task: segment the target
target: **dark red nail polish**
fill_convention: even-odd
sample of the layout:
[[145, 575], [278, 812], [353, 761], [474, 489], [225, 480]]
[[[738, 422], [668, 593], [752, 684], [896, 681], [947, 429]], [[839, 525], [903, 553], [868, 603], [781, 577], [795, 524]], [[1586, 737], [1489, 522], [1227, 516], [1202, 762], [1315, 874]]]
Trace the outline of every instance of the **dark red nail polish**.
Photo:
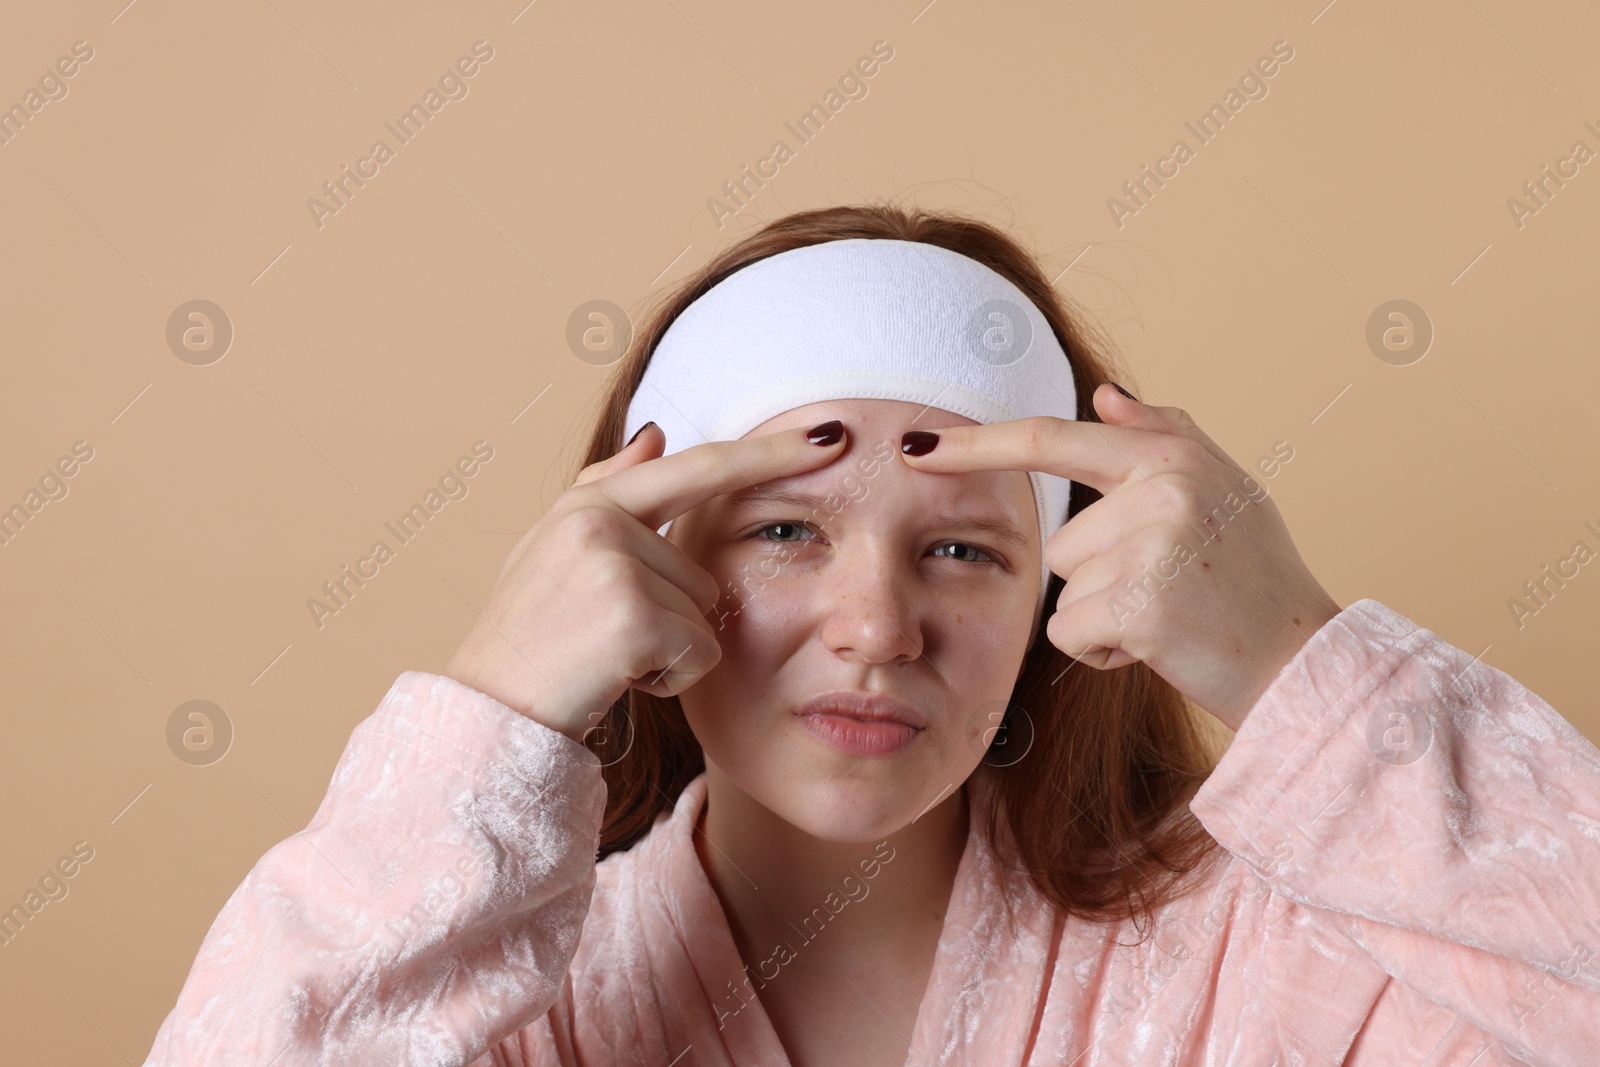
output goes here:
[[626, 443], [624, 447], [631, 446], [646, 429], [655, 424], [653, 420], [646, 423], [638, 429]]
[[1137, 397], [1116, 382], [1110, 382], [1121, 394], [1130, 399], [1139, 402]]
[[830, 420], [814, 427], [807, 432], [807, 437], [810, 442], [821, 447], [831, 446], [839, 441], [843, 435], [843, 425], [841, 420]]
[[914, 456], [922, 456], [932, 451], [939, 442], [939, 434], [925, 431], [907, 431], [902, 438], [902, 453]]

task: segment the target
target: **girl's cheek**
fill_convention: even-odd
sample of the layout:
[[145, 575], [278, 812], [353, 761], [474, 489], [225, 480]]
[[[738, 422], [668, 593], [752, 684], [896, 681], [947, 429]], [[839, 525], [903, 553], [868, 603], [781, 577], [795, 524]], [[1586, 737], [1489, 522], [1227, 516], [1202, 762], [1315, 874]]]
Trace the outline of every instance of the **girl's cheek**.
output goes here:
[[779, 549], [769, 551], [749, 550], [724, 552], [714, 566], [701, 563], [718, 581], [722, 594], [716, 610], [724, 624], [736, 619], [746, 628], [779, 629], [791, 625], [804, 614], [806, 597], [812, 585], [805, 580], [806, 567], [798, 552]]
[[715, 670], [725, 677], [740, 675], [769, 678], [776, 674], [796, 648], [804, 641], [808, 612], [802, 591], [780, 581], [736, 581], [715, 573], [722, 581], [722, 596], [706, 619], [722, 649], [722, 656]]
[[724, 647], [724, 657], [735, 648], [742, 657], [762, 664], [763, 669], [770, 671], [795, 648], [804, 641], [809, 615], [805, 600], [799, 591], [771, 584], [747, 596], [738, 607], [734, 648]]

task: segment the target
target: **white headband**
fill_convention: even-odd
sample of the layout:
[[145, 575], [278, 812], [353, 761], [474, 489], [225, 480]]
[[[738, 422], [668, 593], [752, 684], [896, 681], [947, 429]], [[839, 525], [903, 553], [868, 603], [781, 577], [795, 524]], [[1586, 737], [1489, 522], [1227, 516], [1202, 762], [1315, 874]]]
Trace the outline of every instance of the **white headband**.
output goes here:
[[[664, 430], [666, 455], [709, 441], [737, 439], [781, 412], [820, 401], [853, 398], [900, 400], [936, 407], [985, 424], [1041, 415], [1077, 418], [1072, 367], [1043, 314], [1014, 283], [970, 257], [925, 242], [852, 238], [814, 244], [771, 256], [735, 271], [684, 309], [660, 338], [626, 414], [624, 441], [650, 420]], [[1071, 481], [1046, 473], [1030, 472], [1041, 536], [1040, 545], [1066, 521]], [[1050, 572], [1041, 561], [1041, 586], [1033, 624], [1038, 625]]]

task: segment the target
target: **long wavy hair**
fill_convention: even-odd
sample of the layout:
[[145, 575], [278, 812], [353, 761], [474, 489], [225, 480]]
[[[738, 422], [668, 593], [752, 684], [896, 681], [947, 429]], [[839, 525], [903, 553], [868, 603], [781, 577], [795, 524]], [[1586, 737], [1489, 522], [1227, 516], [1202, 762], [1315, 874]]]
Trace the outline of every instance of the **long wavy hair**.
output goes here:
[[[1141, 662], [1107, 672], [1081, 666], [1050, 643], [1042, 630], [1024, 660], [997, 737], [1032, 733], [1027, 755], [1004, 766], [981, 762], [967, 783], [988, 788], [988, 821], [981, 827], [998, 857], [1024, 871], [1042, 896], [1070, 915], [1102, 923], [1131, 919], [1136, 928], [1148, 927], [1156, 909], [1185, 892], [1184, 877], [1199, 870], [1217, 845], [1188, 809], [1188, 801], [1216, 764], [1216, 746], [1185, 697]], [[1103, 338], [1053, 290], [1036, 260], [1007, 234], [985, 222], [956, 214], [872, 203], [791, 213], [740, 240], [658, 298], [641, 322], [599, 403], [600, 409], [579, 469], [620, 451], [627, 409], [661, 336], [684, 309], [727, 276], [764, 258], [804, 246], [848, 238], [892, 239], [930, 243], [978, 260], [1011, 281], [1039, 307], [1072, 365], [1079, 419], [1096, 419], [1090, 396], [1117, 368], [1119, 380], [1128, 381]], [[704, 770], [704, 756], [676, 697], [663, 699], [631, 688], [612, 707], [584, 743], [600, 757], [608, 790], [599, 857], [630, 847], [671, 807], [687, 783]], [[1068, 518], [1101, 498], [1098, 490], [1073, 482]], [[1064, 582], [1052, 574], [1046, 594], [1047, 611], [1058, 599]]]

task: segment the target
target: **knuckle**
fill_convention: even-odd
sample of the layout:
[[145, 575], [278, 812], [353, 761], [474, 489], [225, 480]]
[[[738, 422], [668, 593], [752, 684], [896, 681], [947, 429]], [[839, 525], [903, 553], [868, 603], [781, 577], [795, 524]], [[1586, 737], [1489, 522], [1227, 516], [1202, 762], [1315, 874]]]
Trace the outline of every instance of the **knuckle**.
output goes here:
[[568, 594], [565, 606], [573, 623], [593, 632], [604, 642], [616, 641], [625, 636], [627, 627], [637, 621], [638, 611], [635, 601], [638, 596], [636, 584], [621, 561], [609, 556], [589, 560]]
[[1151, 483], [1151, 490], [1157, 505], [1163, 514], [1173, 516], [1188, 516], [1199, 510], [1199, 503], [1196, 495], [1185, 480], [1175, 478], [1163, 478]]
[[1079, 656], [1088, 642], [1079, 635], [1079, 628], [1063, 612], [1059, 611], [1051, 616], [1046, 626], [1046, 636], [1055, 647], [1070, 656]]
[[[724, 451], [727, 445], [721, 442], [711, 441], [695, 449], [694, 462], [694, 475], [698, 482], [705, 483], [712, 482], [728, 468], [729, 462]], [[774, 453], [781, 449], [781, 443], [764, 437], [759, 440], [759, 448]]]
[[1167, 528], [1158, 526], [1144, 529], [1134, 535], [1135, 539], [1131, 547], [1134, 557], [1141, 566], [1153, 566], [1172, 555], [1176, 543], [1173, 535]]
[[1103, 590], [1117, 587], [1121, 574], [1121, 559], [1111, 551], [1098, 555], [1087, 561], [1076, 570], [1072, 577], [1084, 590]]
[[[762, 470], [780, 470], [791, 465], [793, 444], [786, 434], [767, 434], [759, 438], [757, 443], [758, 453], [755, 464]], [[708, 449], [704, 474], [709, 479], [715, 476], [725, 469], [729, 460], [721, 453]]]
[[593, 563], [592, 582], [598, 591], [605, 595], [621, 611], [632, 607], [639, 594], [637, 580], [632, 562], [628, 557], [615, 553], [602, 553]]
[[1065, 582], [1071, 579], [1071, 562], [1077, 558], [1077, 550], [1075, 546], [1070, 546], [1065, 542], [1052, 543], [1047, 541], [1043, 549], [1043, 560], [1046, 568], [1051, 574], [1061, 576]]
[[623, 655], [620, 667], [621, 673], [632, 679], [640, 679], [649, 684], [640, 687], [656, 695], [665, 695], [660, 690], [660, 681], [655, 676], [660, 672], [653, 664], [655, 657], [651, 649], [644, 646], [628, 645]]
[[589, 483], [571, 485], [559, 495], [546, 513], [551, 516], [560, 516], [598, 506], [605, 495]]
[[699, 488], [714, 481], [721, 472], [727, 469], [727, 462], [720, 458], [718, 449], [726, 446], [716, 442], [704, 442], [674, 454], [670, 459], [675, 468], [682, 468], [673, 479]]
[[575, 540], [584, 547], [607, 547], [615, 544], [617, 532], [616, 514], [611, 509], [587, 503], [573, 508], [566, 513], [562, 525], [565, 535]]
[[612, 601], [612, 608], [609, 614], [610, 630], [614, 642], [626, 650], [630, 668], [637, 667], [631, 674], [635, 677], [649, 666], [647, 662], [641, 667], [634, 661], [650, 659], [652, 642], [639, 640], [640, 635], [650, 634], [654, 628], [655, 606], [635, 590], [628, 588]]
[[1052, 425], [1050, 418], [1043, 416], [1035, 416], [1023, 420], [1022, 430], [1024, 447], [1031, 454], [1037, 454], [1044, 449], [1050, 437]]

